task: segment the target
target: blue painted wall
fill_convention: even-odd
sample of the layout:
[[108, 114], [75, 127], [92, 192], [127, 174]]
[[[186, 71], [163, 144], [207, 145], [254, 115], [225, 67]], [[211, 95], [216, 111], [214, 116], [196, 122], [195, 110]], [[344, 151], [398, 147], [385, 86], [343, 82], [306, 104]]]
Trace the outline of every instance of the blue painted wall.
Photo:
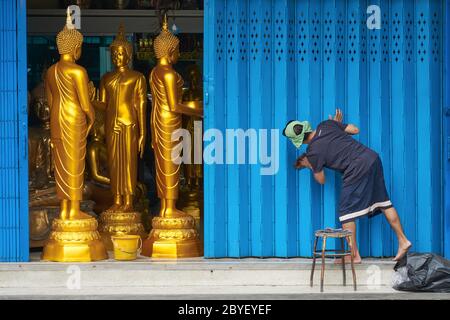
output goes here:
[[[360, 127], [361, 133], [355, 137], [378, 152], [383, 160], [387, 188], [415, 250], [449, 254], [450, 244], [444, 245], [444, 232], [449, 240], [449, 209], [445, 210], [444, 198], [450, 187], [444, 188], [444, 178], [448, 173], [447, 151], [448, 121], [444, 124], [443, 55], [445, 5], [441, 0], [296, 0], [205, 0], [205, 130], [215, 128], [225, 133], [225, 129], [248, 128], [282, 129], [287, 121], [293, 119], [309, 119], [315, 127], [338, 107], [345, 111], [345, 120]], [[292, 166], [299, 153], [281, 134], [279, 140], [279, 172], [272, 176], [260, 176], [260, 165], [205, 165], [205, 257], [287, 257], [311, 255], [313, 231], [325, 226], [339, 226], [335, 213], [339, 197], [340, 175], [326, 171], [327, 183], [323, 188], [315, 183], [307, 170], [296, 172]], [[359, 219], [357, 238], [363, 256], [393, 256], [397, 246], [396, 239], [382, 214], [372, 219]], [[369, 30], [366, 24], [368, 16], [366, 10], [371, 3], [381, 7], [381, 30]]]
[[28, 230], [28, 183], [27, 100], [26, 25], [26, 0], [0, 0], [0, 261], [27, 261], [29, 257]]
[[450, 36], [450, 0], [446, 0], [445, 5], [445, 28], [444, 26], [445, 41], [444, 62], [445, 60], [444, 71], [445, 80], [444, 101], [445, 113], [443, 139], [444, 145], [443, 161], [445, 165], [444, 168], [444, 202], [445, 206], [444, 208], [445, 212], [444, 223], [444, 248], [446, 257], [450, 257]]

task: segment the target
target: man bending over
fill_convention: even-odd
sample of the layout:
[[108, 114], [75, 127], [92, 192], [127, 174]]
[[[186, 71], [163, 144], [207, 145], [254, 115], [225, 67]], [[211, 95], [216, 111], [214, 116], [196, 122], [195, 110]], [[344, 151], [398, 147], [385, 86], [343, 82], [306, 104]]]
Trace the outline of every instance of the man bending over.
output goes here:
[[315, 180], [321, 184], [325, 184], [325, 177], [324, 168], [328, 168], [342, 173], [343, 181], [339, 204], [339, 219], [344, 229], [349, 230], [353, 233], [353, 255], [355, 263], [361, 263], [361, 258], [356, 243], [356, 226], [354, 220], [367, 215], [371, 217], [378, 213], [383, 212], [389, 223], [397, 235], [399, 246], [397, 254], [393, 260], [397, 261], [402, 258], [411, 247], [411, 243], [404, 234], [399, 217], [389, 198], [385, 185], [382, 163], [377, 153], [351, 137], [351, 135], [359, 134], [359, 129], [355, 125], [342, 123], [343, 116], [341, 110], [337, 109], [334, 118], [321, 122], [314, 131], [308, 122], [290, 121], [282, 133], [291, 140], [298, 149], [303, 144], [308, 144], [307, 151], [298, 158], [295, 165], [297, 169], [308, 168], [312, 170]]

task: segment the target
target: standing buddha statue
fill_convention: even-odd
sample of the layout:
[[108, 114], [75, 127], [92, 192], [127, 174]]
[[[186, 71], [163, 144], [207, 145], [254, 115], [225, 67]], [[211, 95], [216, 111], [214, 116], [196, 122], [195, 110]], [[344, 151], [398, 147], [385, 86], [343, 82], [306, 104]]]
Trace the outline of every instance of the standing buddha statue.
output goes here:
[[183, 80], [179, 74], [171, 66], [176, 63], [179, 57], [179, 39], [168, 30], [167, 16], [164, 15], [162, 30], [153, 43], [157, 64], [150, 73], [150, 84], [152, 95], [151, 133], [152, 139], [151, 144], [155, 154], [156, 168], [156, 179], [158, 196], [161, 200], [161, 208], [158, 216], [152, 220], [152, 231], [143, 246], [143, 254], [148, 256], [170, 258], [201, 256], [202, 250], [198, 233], [195, 229], [195, 221], [191, 216], [176, 208], [176, 202], [178, 198], [180, 165], [172, 157], [173, 151], [180, 145], [180, 141], [172, 141], [172, 132], [182, 128], [182, 114], [197, 116], [201, 117], [203, 112], [202, 102], [192, 101], [181, 103]]
[[145, 76], [140, 73], [129, 68], [129, 64], [132, 58], [132, 44], [126, 40], [123, 25], [120, 25], [118, 34], [110, 47], [111, 55], [115, 70], [107, 73], [102, 77], [100, 84], [100, 101], [106, 112], [105, 127], [111, 190], [114, 198], [114, 204], [101, 215], [101, 233], [107, 248], [112, 249], [111, 235], [128, 234], [138, 234], [144, 236], [144, 230], [141, 220], [141, 213], [134, 210], [134, 198], [136, 194], [138, 158], [138, 154], [143, 157], [145, 145], [146, 129], [145, 119], [146, 115], [147, 91]]
[[92, 129], [90, 133], [91, 139], [87, 146], [87, 173], [85, 176], [87, 180], [85, 184], [84, 197], [95, 202], [94, 211], [99, 214], [111, 206], [113, 199], [110, 188], [110, 180], [107, 167], [108, 157], [105, 139], [105, 133], [104, 126], [105, 118], [104, 111], [97, 108], [95, 106], [96, 101], [92, 101], [95, 111], [95, 121]]
[[[189, 79], [189, 86], [183, 95], [183, 101], [202, 101], [203, 99], [202, 77], [199, 69], [197, 65], [192, 65], [187, 68]], [[184, 172], [187, 184], [191, 190], [200, 188], [201, 181], [202, 177], [202, 164], [193, 164], [192, 162], [194, 159], [194, 148], [191, 148], [191, 164], [184, 164]], [[195, 121], [201, 121], [201, 117], [193, 116], [183, 116], [183, 127], [189, 131], [191, 135], [191, 147], [194, 143], [194, 125]]]
[[[182, 165], [185, 182], [184, 186], [181, 190], [181, 196], [178, 202], [184, 212], [188, 213], [195, 218], [197, 231], [202, 235], [201, 218], [203, 199], [202, 187], [203, 167], [202, 163], [194, 163], [194, 154], [196, 150], [192, 147], [191, 150], [191, 163], [185, 163]], [[201, 73], [197, 65], [191, 65], [186, 69], [189, 79], [189, 87], [183, 92], [183, 101], [203, 101], [203, 93]], [[183, 118], [183, 127], [190, 132], [191, 144], [193, 147], [195, 142], [194, 138], [195, 134], [199, 134], [195, 126], [196, 121], [201, 122], [201, 117], [184, 115]]]
[[50, 109], [45, 94], [45, 76], [47, 69], [46, 67], [43, 72], [43, 81], [32, 90], [32, 108], [34, 111], [36, 116], [42, 123], [38, 126], [30, 127], [29, 132], [28, 147], [29, 145], [29, 162], [30, 184], [30, 190], [34, 191], [46, 189], [54, 185], [53, 163], [51, 155], [50, 126]]
[[52, 151], [57, 197], [61, 200], [60, 215], [59, 219], [55, 219], [52, 224], [52, 231], [43, 251], [42, 258], [46, 260], [69, 262], [70, 261], [89, 261], [107, 259], [107, 253], [97, 230], [98, 225], [96, 219], [80, 210], [80, 203], [82, 199], [84, 179], [86, 148], [87, 137], [95, 117], [93, 108], [91, 104], [88, 86], [89, 79], [86, 70], [75, 63], [81, 56], [83, 37], [81, 33], [74, 28], [68, 8], [66, 25], [63, 30], [58, 33], [56, 41], [60, 56], [60, 60], [49, 68], [46, 75], [46, 95], [50, 110], [50, 127]]

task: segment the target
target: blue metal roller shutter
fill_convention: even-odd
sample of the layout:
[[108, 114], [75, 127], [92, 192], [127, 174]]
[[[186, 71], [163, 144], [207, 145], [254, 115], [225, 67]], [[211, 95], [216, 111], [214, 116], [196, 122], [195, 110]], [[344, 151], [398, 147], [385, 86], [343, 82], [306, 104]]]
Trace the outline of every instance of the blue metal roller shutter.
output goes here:
[[[361, 132], [357, 138], [377, 151], [382, 158], [388, 190], [402, 220], [407, 235], [413, 241], [415, 250], [444, 253], [444, 229], [448, 238], [448, 212], [444, 208], [444, 169], [448, 170], [448, 162], [441, 156], [447, 146], [443, 142], [444, 131], [443, 110], [443, 41], [444, 1], [438, 0], [309, 0], [206, 0], [205, 5], [205, 130], [215, 128], [225, 133], [225, 129], [282, 129], [287, 121], [293, 119], [309, 119], [315, 126], [338, 107], [344, 109], [346, 120], [360, 126]], [[340, 177], [327, 170], [327, 186], [316, 185], [308, 171], [297, 172], [291, 167], [298, 154], [283, 136], [279, 137], [279, 172], [273, 176], [260, 176], [260, 165], [205, 165], [205, 257], [270, 257], [310, 256], [313, 231], [321, 227], [339, 225], [335, 212], [338, 204]], [[363, 256], [393, 256], [397, 243], [386, 220], [381, 216], [358, 221], [358, 240]], [[369, 30], [366, 24], [368, 5], [378, 5], [381, 9], [381, 30]]]
[[28, 230], [28, 182], [27, 117], [26, 30], [26, 0], [0, 0], [0, 261], [28, 261], [29, 257]]

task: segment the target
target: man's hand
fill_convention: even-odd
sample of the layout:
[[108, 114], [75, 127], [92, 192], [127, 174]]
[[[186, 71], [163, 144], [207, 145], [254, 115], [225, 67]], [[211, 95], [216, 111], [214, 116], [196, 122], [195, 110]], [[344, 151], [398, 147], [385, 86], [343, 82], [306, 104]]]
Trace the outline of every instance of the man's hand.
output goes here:
[[342, 122], [343, 118], [343, 114], [341, 110], [341, 109], [337, 108], [339, 109], [336, 109], [336, 112], [333, 118], [331, 115], [329, 115], [329, 119], [332, 120], [339, 122]]
[[324, 170], [321, 171], [313, 174], [315, 179], [319, 184], [324, 185], [325, 183], [325, 175]]
[[297, 169], [301, 169], [299, 170], [306, 168], [312, 169], [312, 167], [305, 154], [303, 154], [296, 160], [295, 167]]
[[89, 134], [93, 127], [95, 122], [95, 113], [93, 108], [92, 105], [88, 113], [87, 114], [87, 124], [86, 139], [89, 135]]

